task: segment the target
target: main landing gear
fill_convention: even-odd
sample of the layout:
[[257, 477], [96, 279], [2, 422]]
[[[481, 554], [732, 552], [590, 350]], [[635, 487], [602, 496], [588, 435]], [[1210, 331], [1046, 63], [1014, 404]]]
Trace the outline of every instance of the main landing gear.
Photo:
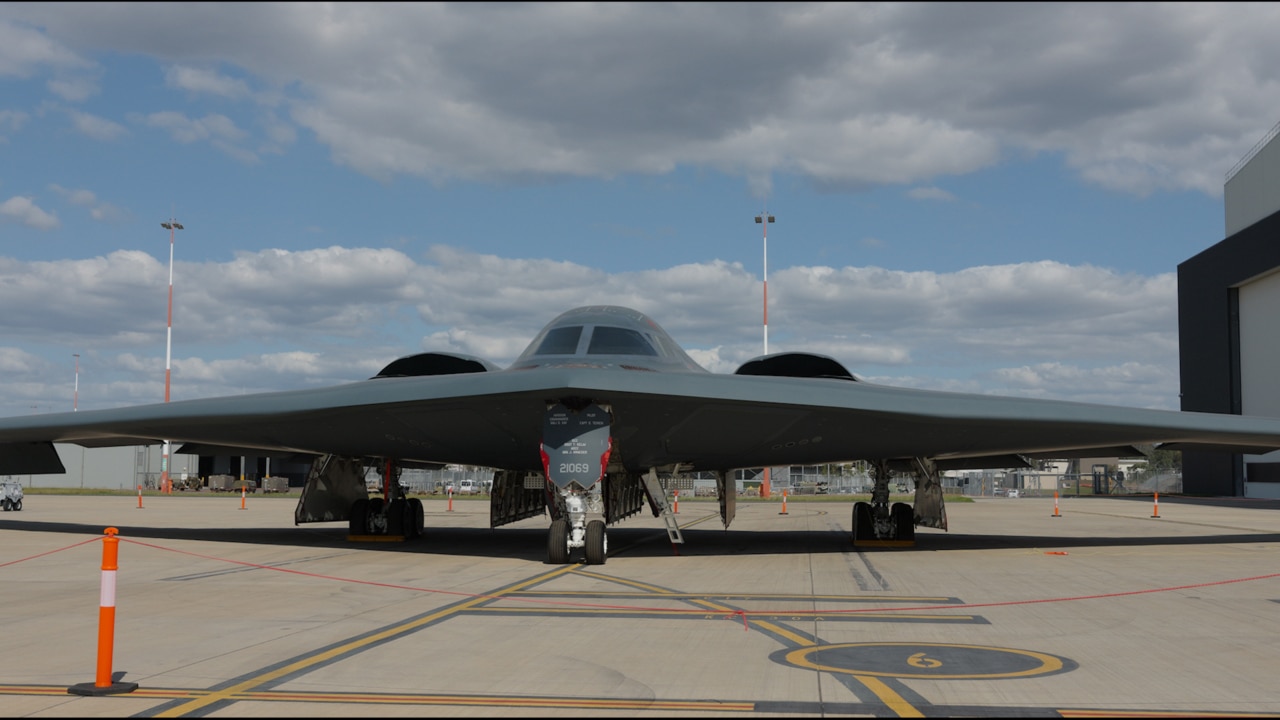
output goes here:
[[381, 535], [399, 537], [407, 540], [422, 536], [425, 517], [423, 502], [417, 498], [408, 498], [399, 482], [400, 468], [390, 461], [378, 469], [383, 478], [383, 486], [385, 497], [361, 498], [352, 502], [348, 519], [350, 536]]
[[424, 507], [421, 500], [417, 498], [397, 498], [388, 503], [381, 497], [356, 500], [351, 507], [349, 518], [349, 534], [353, 536], [379, 535], [400, 536], [407, 540], [421, 536], [423, 532], [425, 516]]
[[914, 542], [914, 519], [911, 505], [900, 502], [891, 505], [862, 502], [855, 502], [853, 509], [853, 543], [866, 545], [905, 542]]
[[871, 502], [855, 502], [852, 514], [853, 533], [852, 540], [855, 545], [901, 546], [914, 544], [915, 521], [912, 506], [906, 503], [889, 503], [889, 487], [890, 473], [887, 461], [878, 461], [873, 464], [874, 483]]

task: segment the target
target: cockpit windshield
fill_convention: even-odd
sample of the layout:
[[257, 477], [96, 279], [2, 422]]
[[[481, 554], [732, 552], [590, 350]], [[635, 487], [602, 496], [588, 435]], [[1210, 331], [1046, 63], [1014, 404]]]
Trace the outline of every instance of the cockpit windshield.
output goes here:
[[604, 326], [596, 326], [593, 330], [587, 353], [591, 355], [624, 355], [657, 356], [658, 352], [644, 335], [634, 330], [623, 328]]
[[534, 353], [536, 355], [572, 355], [576, 353], [583, 326], [569, 326], [550, 329]]
[[511, 368], [521, 370], [558, 367], [593, 368], [614, 368], [630, 370], [705, 372], [664, 330], [641, 312], [620, 306], [584, 306], [567, 311], [554, 319], [533, 339]]

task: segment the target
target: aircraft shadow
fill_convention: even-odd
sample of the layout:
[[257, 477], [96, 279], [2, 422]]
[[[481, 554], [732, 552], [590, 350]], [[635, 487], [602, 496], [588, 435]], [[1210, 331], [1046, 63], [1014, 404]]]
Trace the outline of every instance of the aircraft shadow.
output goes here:
[[[851, 544], [848, 532], [833, 530], [758, 531], [707, 529], [683, 529], [684, 545], [672, 546], [664, 530], [649, 528], [628, 528], [623, 525], [608, 530], [609, 557], [714, 556], [866, 552], [908, 552], [1004, 549], [1081, 548], [1179, 546], [1280, 542], [1280, 533], [1229, 533], [1195, 536], [1119, 537], [1068, 537], [1049, 535], [999, 535], [960, 533], [917, 532], [915, 548], [858, 548]], [[348, 550], [474, 557], [504, 557], [542, 562], [546, 559], [546, 530], [542, 528], [427, 528], [423, 537], [403, 542], [360, 542], [347, 540], [346, 528], [334, 525], [325, 527], [197, 528], [136, 527], [116, 524], [122, 538], [152, 541], [175, 540], [279, 546], [340, 548]], [[0, 530], [58, 533], [77, 536], [101, 535], [104, 528], [97, 524], [10, 520], [0, 521]]]

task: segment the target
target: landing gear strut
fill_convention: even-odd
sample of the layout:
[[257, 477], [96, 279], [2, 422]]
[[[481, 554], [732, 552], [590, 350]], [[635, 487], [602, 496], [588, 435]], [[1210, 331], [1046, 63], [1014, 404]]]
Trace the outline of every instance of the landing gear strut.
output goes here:
[[597, 519], [605, 515], [602, 488], [613, 445], [610, 431], [612, 416], [608, 406], [594, 403], [588, 399], [569, 397], [548, 405], [544, 418], [541, 451], [546, 482], [546, 503], [553, 520], [548, 537], [548, 562], [555, 564], [567, 563], [573, 549], [582, 548], [585, 562], [589, 564], [604, 564], [607, 552], [604, 521]]
[[607, 554], [607, 538], [605, 522], [600, 519], [587, 520], [588, 514], [600, 515], [603, 511], [603, 503], [598, 490], [594, 492], [577, 490], [555, 489], [553, 514], [554, 518], [548, 533], [548, 562], [552, 564], [563, 564], [569, 562], [572, 551], [581, 547], [586, 564], [604, 564]]

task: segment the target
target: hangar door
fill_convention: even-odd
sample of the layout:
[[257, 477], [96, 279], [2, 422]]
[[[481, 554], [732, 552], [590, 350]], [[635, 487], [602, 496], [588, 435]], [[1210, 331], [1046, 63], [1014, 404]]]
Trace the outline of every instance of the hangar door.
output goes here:
[[[1241, 407], [1243, 414], [1280, 417], [1280, 336], [1280, 270], [1276, 270], [1238, 286]], [[1243, 456], [1246, 467], [1246, 497], [1280, 497], [1280, 451], [1260, 456]]]

